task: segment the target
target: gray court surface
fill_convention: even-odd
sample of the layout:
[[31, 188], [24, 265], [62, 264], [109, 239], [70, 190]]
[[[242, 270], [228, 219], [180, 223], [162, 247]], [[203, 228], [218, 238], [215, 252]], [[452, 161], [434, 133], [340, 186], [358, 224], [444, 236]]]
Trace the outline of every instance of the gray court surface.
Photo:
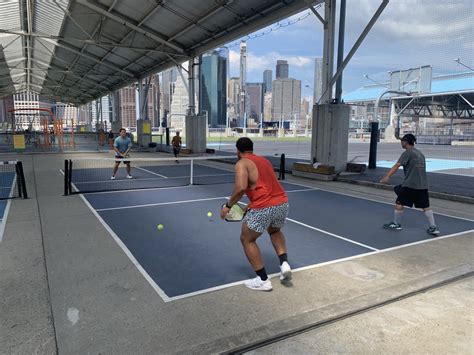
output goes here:
[[[239, 238], [241, 224], [225, 222], [218, 217], [220, 206], [226, 202], [226, 198], [232, 190], [232, 183], [212, 186], [196, 186], [158, 189], [142, 191], [129, 191], [86, 194], [85, 197], [127, 255], [132, 258], [163, 299], [168, 301], [233, 285], [254, 276], [244, 256]], [[290, 201], [290, 213], [284, 231], [286, 235], [291, 265], [296, 269], [306, 268], [322, 263], [430, 239], [425, 230], [427, 226], [424, 215], [420, 211], [407, 209], [403, 221], [404, 230], [400, 232], [384, 230], [382, 224], [391, 220], [393, 209], [391, 205], [292, 184], [284, 183]], [[435, 215], [443, 236], [465, 232], [474, 228], [474, 222], [442, 215]], [[279, 273], [278, 262], [267, 236], [263, 236], [258, 242], [269, 274]], [[163, 224], [164, 230], [157, 230], [157, 224]], [[212, 212], [214, 217], [207, 217], [207, 212]]]

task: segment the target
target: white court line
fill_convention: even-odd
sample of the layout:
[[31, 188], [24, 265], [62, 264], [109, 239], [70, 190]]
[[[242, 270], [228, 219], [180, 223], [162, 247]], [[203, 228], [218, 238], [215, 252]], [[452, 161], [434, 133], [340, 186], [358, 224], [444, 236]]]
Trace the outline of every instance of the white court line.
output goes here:
[[[315, 230], [333, 237], [336, 238], [343, 240], [347, 242], [361, 246], [368, 249], [376, 251], [379, 250], [370, 246], [352, 240], [338, 235], [324, 230], [319, 228], [315, 227], [309, 225], [295, 220], [287, 217], [286, 220], [303, 226], [307, 228]], [[301, 190], [299, 191], [294, 191], [292, 192], [308, 191], [310, 190]], [[246, 204], [240, 201], [237, 203], [242, 204]]]
[[[320, 190], [325, 192], [332, 193], [340, 195], [347, 196], [364, 200], [366, 200], [383, 204], [394, 206], [394, 203], [387, 202], [359, 196], [341, 192], [332, 191], [317, 187], [313, 187], [299, 183], [293, 182], [288, 182], [288, 184], [292, 184], [298, 186], [304, 187], [311, 188], [315, 190]], [[438, 212], [433, 211], [434, 213], [435, 214], [453, 218], [467, 221], [472, 222], [474, 222], [474, 220], [462, 217], [459, 217]], [[406, 209], [416, 210], [414, 211], [423, 212], [420, 209], [407, 207], [405, 206]]]
[[[98, 209], [95, 211], [103, 211], [116, 210], [127, 209], [138, 208], [158, 206], [165, 205], [169, 205], [183, 203], [189, 203], [207, 201], [222, 199], [229, 199], [229, 196], [224, 196], [222, 197], [214, 197], [198, 199], [186, 200], [173, 201], [156, 203], [147, 204], [116, 207]], [[314, 189], [299, 189], [301, 190], [288, 191], [287, 193], [307, 191], [311, 191]], [[246, 204], [242, 202], [238, 202], [244, 204]]]
[[169, 302], [170, 298], [166, 294], [154, 281], [141, 265], [135, 258], [130, 251], [112, 229], [101, 217], [97, 212], [90, 204], [85, 197], [81, 194], [80, 196], [92, 212], [98, 219], [104, 227], [109, 233], [118, 245], [143, 276], [157, 293], [163, 300], [165, 302]]
[[[234, 286], [243, 284], [247, 280], [243, 280], [236, 282], [222, 285], [194, 292], [173, 297], [169, 297], [155, 282], [134, 257], [134, 256], [106, 222], [101, 217], [82, 194], [80, 196], [92, 212], [104, 226], [126, 255], [137, 268], [151, 286], [160, 297], [166, 303], [176, 300], [187, 298], [193, 296], [215, 291]], [[375, 254], [387, 252], [393, 250], [399, 249], [418, 244], [426, 243], [457, 236], [471, 232], [474, 232], [474, 230], [467, 231], [445, 236], [412, 243], [386, 249], [355, 255], [350, 257], [333, 260], [296, 269], [292, 272], [297, 272], [313, 268], [320, 267], [327, 265]], [[275, 274], [270, 274], [269, 277], [272, 278], [279, 276], [279, 272]], [[308, 190], [315, 190], [311, 186]]]
[[174, 204], [187, 203], [198, 202], [215, 200], [222, 199], [226, 199], [227, 197], [223, 196], [225, 197], [221, 197], [207, 198], [190, 200], [178, 201], [174, 201], [158, 203], [139, 205], [127, 206], [108, 208], [101, 209], [97, 209], [98, 212], [105, 211], [116, 210], [127, 209], [138, 208], [149, 207], [165, 205], [170, 205]]
[[11, 204], [13, 193], [14, 188], [16, 184], [17, 177], [15, 174], [11, 188], [8, 201], [5, 208], [4, 213], [0, 221], [0, 244], [3, 240], [3, 236], [8, 217], [9, 211]]
[[169, 177], [153, 172], [148, 170], [140, 167], [138, 166], [137, 166], [133, 167], [133, 168], [141, 170], [154, 175], [167, 179]]
[[[474, 232], [474, 230], [469, 230], [467, 231], [461, 232], [441, 237], [434, 238], [425, 240], [385, 249], [377, 250], [371, 252], [363, 253], [343, 258], [328, 261], [316, 264], [310, 265], [295, 269], [291, 269], [293, 273], [325, 266], [364, 257], [383, 253], [411, 246], [432, 242], [437, 240], [449, 238], [454, 237], [472, 232]], [[235, 282], [214, 287], [172, 297], [168, 297], [168, 299], [164, 302], [169, 302], [194, 296], [223, 289], [234, 286], [238, 285], [242, 285], [246, 280]], [[279, 277], [280, 273], [269, 274], [268, 277], [271, 278]]]
[[286, 218], [288, 221], [301, 225], [310, 229], [312, 229], [328, 235], [345, 241], [354, 244], [358, 245], [371, 250], [375, 251], [380, 250], [375, 248], [374, 248], [365, 244], [357, 242], [347, 238], [338, 235], [306, 224], [295, 220], [290, 218]]
[[[102, 180], [88, 181], [76, 181], [76, 184], [91, 184], [104, 183], [117, 184], [117, 182], [123, 182], [128, 181], [126, 182], [141, 181], [159, 180], [168, 179], [190, 179], [190, 175], [172, 176], [166, 176], [155, 173], [155, 175], [162, 177], [162, 179], [154, 178], [139, 178], [127, 179], [111, 180], [110, 178]], [[208, 177], [221, 176], [232, 176], [235, 174], [209, 174], [207, 175], [193, 175], [194, 178]], [[124, 191], [132, 191], [130, 190], [121, 190]], [[160, 189], [159, 187], [155, 189]], [[144, 169], [143, 170], [148, 171]], [[234, 182], [229, 182], [232, 183]]]

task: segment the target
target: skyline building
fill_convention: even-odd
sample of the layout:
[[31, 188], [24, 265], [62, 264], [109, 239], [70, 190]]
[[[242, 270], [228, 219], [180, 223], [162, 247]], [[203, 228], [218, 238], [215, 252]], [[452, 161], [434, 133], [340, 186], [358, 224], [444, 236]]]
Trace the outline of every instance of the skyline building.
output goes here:
[[272, 121], [272, 92], [268, 92], [264, 94], [264, 101], [263, 118], [264, 122], [268, 122]]
[[288, 61], [284, 60], [277, 60], [276, 69], [276, 79], [284, 79], [289, 78], [289, 68]]
[[200, 86], [202, 95], [201, 98], [202, 102], [200, 103], [201, 111], [206, 111], [208, 116], [208, 123], [212, 128], [221, 127], [225, 127], [227, 124], [227, 65], [228, 59], [226, 50], [216, 50], [202, 56]]
[[272, 74], [272, 70], [271, 70], [268, 69], [263, 72], [263, 79], [264, 89], [264, 93], [271, 92], [272, 88], [272, 81], [273, 79]]
[[247, 92], [249, 111], [249, 118], [253, 118], [257, 122], [259, 123], [263, 113], [264, 85], [263, 83], [247, 83]]
[[236, 77], [229, 78], [228, 87], [228, 110], [229, 120], [235, 120], [238, 116], [239, 111], [240, 93], [240, 78]]
[[173, 93], [171, 96], [171, 104], [169, 114], [167, 115], [166, 126], [167, 127], [182, 131], [185, 127], [185, 117], [187, 113], [189, 107], [188, 82], [188, 74], [182, 70], [176, 70], [176, 80], [173, 85]]
[[291, 122], [300, 117], [301, 103], [301, 81], [291, 78], [282, 78], [272, 81], [272, 120], [281, 122], [282, 125], [284, 121], [291, 121]]
[[169, 112], [170, 112], [172, 97], [175, 87], [178, 73], [176, 68], [172, 68], [167, 70], [162, 73], [161, 98], [161, 103], [162, 101], [161, 108], [160, 117], [166, 117]]
[[240, 64], [239, 68], [240, 70], [239, 74], [240, 82], [240, 99], [238, 115], [240, 118], [244, 118], [248, 114], [247, 103], [246, 91], [247, 59], [247, 44], [244, 40], [240, 44]]

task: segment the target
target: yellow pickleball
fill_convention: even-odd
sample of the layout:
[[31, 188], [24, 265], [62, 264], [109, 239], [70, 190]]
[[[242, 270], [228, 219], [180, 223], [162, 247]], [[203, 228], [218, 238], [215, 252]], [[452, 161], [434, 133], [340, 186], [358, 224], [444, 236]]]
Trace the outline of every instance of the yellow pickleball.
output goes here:
[[164, 226], [163, 224], [158, 224], [157, 227], [158, 230], [163, 230]]
[[207, 215], [208, 217], [212, 217], [213, 213], [212, 215], [212, 212], [208, 212]]

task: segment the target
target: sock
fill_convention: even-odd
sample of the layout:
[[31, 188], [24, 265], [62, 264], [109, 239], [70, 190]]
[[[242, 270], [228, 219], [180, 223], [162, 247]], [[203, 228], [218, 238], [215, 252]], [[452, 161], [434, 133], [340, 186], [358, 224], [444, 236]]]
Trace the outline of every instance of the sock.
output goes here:
[[396, 210], [395, 208], [394, 213], [394, 223], [399, 224], [401, 224], [401, 222], [403, 214], [403, 210]]
[[279, 258], [280, 264], [281, 266], [283, 262], [287, 262], [288, 261], [287, 258], [287, 254], [285, 253], [282, 254], [278, 256]]
[[436, 226], [434, 218], [434, 215], [432, 210], [428, 210], [424, 212], [426, 217], [427, 218], [431, 228]]
[[266, 281], [268, 278], [265, 268], [261, 268], [263, 269], [257, 270], [255, 271], [257, 275], [258, 276], [260, 277], [262, 281]]

